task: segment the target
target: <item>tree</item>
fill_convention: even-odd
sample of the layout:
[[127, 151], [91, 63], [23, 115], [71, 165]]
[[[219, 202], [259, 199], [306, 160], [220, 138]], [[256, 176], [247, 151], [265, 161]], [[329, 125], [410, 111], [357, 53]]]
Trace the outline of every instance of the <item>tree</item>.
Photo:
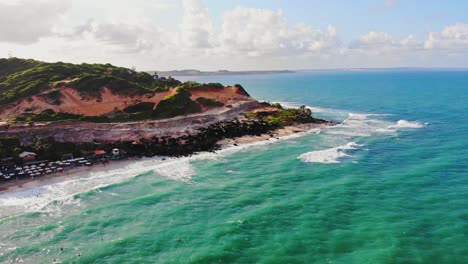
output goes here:
[[52, 144], [46, 140], [42, 138], [37, 138], [36, 142], [34, 143], [33, 147], [35, 151], [41, 154], [47, 154], [50, 150], [52, 146]]

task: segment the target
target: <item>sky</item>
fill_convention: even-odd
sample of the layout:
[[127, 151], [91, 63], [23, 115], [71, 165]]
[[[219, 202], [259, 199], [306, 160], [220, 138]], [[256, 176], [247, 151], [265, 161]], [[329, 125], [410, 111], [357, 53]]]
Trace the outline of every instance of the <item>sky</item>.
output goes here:
[[357, 0], [351, 1], [339, 0], [134, 0], [130, 1], [110, 0], [0, 0], [0, 57], [8, 57], [10, 53], [16, 57], [49, 61], [105, 63], [145, 70], [197, 69], [202, 70], [259, 70], [412, 67], [447, 67], [468, 68], [468, 0]]

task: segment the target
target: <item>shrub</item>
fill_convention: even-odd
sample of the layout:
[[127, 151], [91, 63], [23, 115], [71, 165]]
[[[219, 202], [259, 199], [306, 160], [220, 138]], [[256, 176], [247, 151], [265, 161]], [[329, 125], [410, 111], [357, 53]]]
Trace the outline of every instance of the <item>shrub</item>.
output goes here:
[[53, 105], [60, 105], [61, 103], [61, 101], [60, 101], [63, 96], [60, 90], [52, 90], [50, 91], [45, 93], [40, 96], [49, 101], [47, 102]]
[[153, 113], [153, 117], [158, 118], [166, 118], [200, 112], [202, 111], [201, 107], [196, 103], [190, 99], [191, 95], [189, 92], [183, 89], [177, 89], [175, 93], [171, 95], [167, 96], [167, 97], [160, 101]]
[[[71, 79], [78, 79], [68, 84], [76, 89], [84, 96], [99, 97], [102, 87], [106, 86], [117, 94], [129, 95], [132, 94], [142, 94], [154, 91], [167, 90], [167, 87], [175, 87], [181, 83], [173, 78], [162, 78], [156, 79], [148, 73], [142, 72], [136, 72], [125, 68], [113, 66], [109, 64], [73, 64], [60, 62], [54, 63], [49, 63], [31, 60], [15, 59], [0, 59], [0, 106], [35, 95], [47, 90], [51, 87], [56, 87], [64, 83], [60, 80]], [[153, 88], [161, 87], [157, 89]]]
[[200, 97], [196, 99], [197, 102], [203, 105], [208, 108], [211, 108], [224, 106], [225, 105], [221, 102], [211, 99], [203, 97]]
[[240, 94], [245, 96], [249, 96], [250, 98], [250, 96], [244, 88], [239, 84], [235, 84], [234, 87], [237, 88], [237, 89], [239, 93]]

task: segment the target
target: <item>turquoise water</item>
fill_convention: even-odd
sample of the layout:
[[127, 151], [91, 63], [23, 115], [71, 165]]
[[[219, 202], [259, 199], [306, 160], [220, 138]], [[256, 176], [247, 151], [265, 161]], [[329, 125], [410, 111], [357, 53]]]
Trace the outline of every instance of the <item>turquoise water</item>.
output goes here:
[[[7, 263], [19, 258], [27, 263], [52, 263], [54, 259], [63, 263], [468, 263], [468, 72], [406, 71], [368, 72], [331, 72], [241, 76], [186, 78], [230, 84], [241, 83], [255, 98], [294, 105], [303, 104], [311, 106], [316, 115], [345, 122], [336, 127], [271, 143], [229, 150], [217, 154], [203, 155], [192, 159], [172, 160], [168, 163], [147, 161], [118, 174], [127, 180], [77, 194], [70, 199], [60, 199], [35, 212], [22, 205], [27, 213], [0, 220], [0, 262]], [[0, 196], [0, 206], [17, 199], [12, 194]], [[48, 190], [40, 190], [40, 197], [47, 197]], [[106, 177], [114, 177], [111, 170]]]

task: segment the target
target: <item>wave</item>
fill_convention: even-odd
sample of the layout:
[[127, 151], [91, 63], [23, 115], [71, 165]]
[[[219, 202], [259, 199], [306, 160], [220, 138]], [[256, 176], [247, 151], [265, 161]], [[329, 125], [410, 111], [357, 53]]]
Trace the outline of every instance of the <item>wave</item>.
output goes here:
[[381, 118], [389, 115], [387, 114], [364, 114], [348, 113], [348, 117], [342, 123], [330, 128], [326, 129], [324, 132], [328, 134], [336, 135], [340, 135], [348, 137], [369, 137], [374, 135], [383, 133], [388, 134], [395, 134], [398, 130], [407, 128], [412, 129], [417, 129], [422, 128], [426, 126], [419, 122], [415, 121], [399, 120], [396, 124]]
[[340, 146], [323, 150], [314, 151], [305, 153], [297, 157], [304, 162], [311, 163], [323, 163], [325, 164], [340, 163], [340, 158], [347, 157], [351, 156], [345, 152], [349, 150], [354, 150], [358, 148], [363, 145], [360, 145], [355, 142], [350, 142], [346, 144], [341, 146]]
[[383, 116], [387, 116], [387, 114], [364, 114], [348, 113], [348, 117], [341, 123], [337, 125], [324, 130], [325, 134], [340, 135], [347, 137], [369, 137], [377, 133], [381, 129], [385, 128], [391, 125], [392, 123], [388, 121], [380, 119], [378, 118]]
[[[126, 181], [148, 172], [153, 172], [163, 177], [174, 180], [190, 183], [191, 178], [195, 172], [189, 161], [191, 157], [176, 159], [168, 159], [164, 161], [160, 158], [127, 161], [111, 164], [106, 167], [92, 167], [90, 171], [83, 171], [75, 173], [69, 176], [62, 176], [68, 179], [53, 183], [47, 183], [39, 181], [26, 184], [25, 189], [13, 190], [0, 193], [0, 218], [21, 213], [32, 212], [58, 212], [58, 206], [66, 204], [80, 206], [79, 199], [73, 198], [78, 194], [94, 190], [100, 191], [100, 188]], [[59, 177], [51, 180], [59, 181]], [[199, 157], [193, 157], [192, 159], [201, 158]]]
[[415, 121], [411, 122], [412, 121], [403, 120], [399, 120], [396, 124], [387, 126], [386, 128], [381, 128], [377, 130], [377, 132], [384, 133], [394, 133], [398, 131], [400, 129], [417, 129], [422, 128], [427, 125], [429, 124], [427, 123], [423, 124], [419, 122]]
[[413, 122], [405, 120], [399, 120], [396, 125], [389, 126], [388, 129], [392, 129], [392, 128], [396, 129], [405, 128], [420, 128], [424, 127], [424, 125], [418, 122]]

